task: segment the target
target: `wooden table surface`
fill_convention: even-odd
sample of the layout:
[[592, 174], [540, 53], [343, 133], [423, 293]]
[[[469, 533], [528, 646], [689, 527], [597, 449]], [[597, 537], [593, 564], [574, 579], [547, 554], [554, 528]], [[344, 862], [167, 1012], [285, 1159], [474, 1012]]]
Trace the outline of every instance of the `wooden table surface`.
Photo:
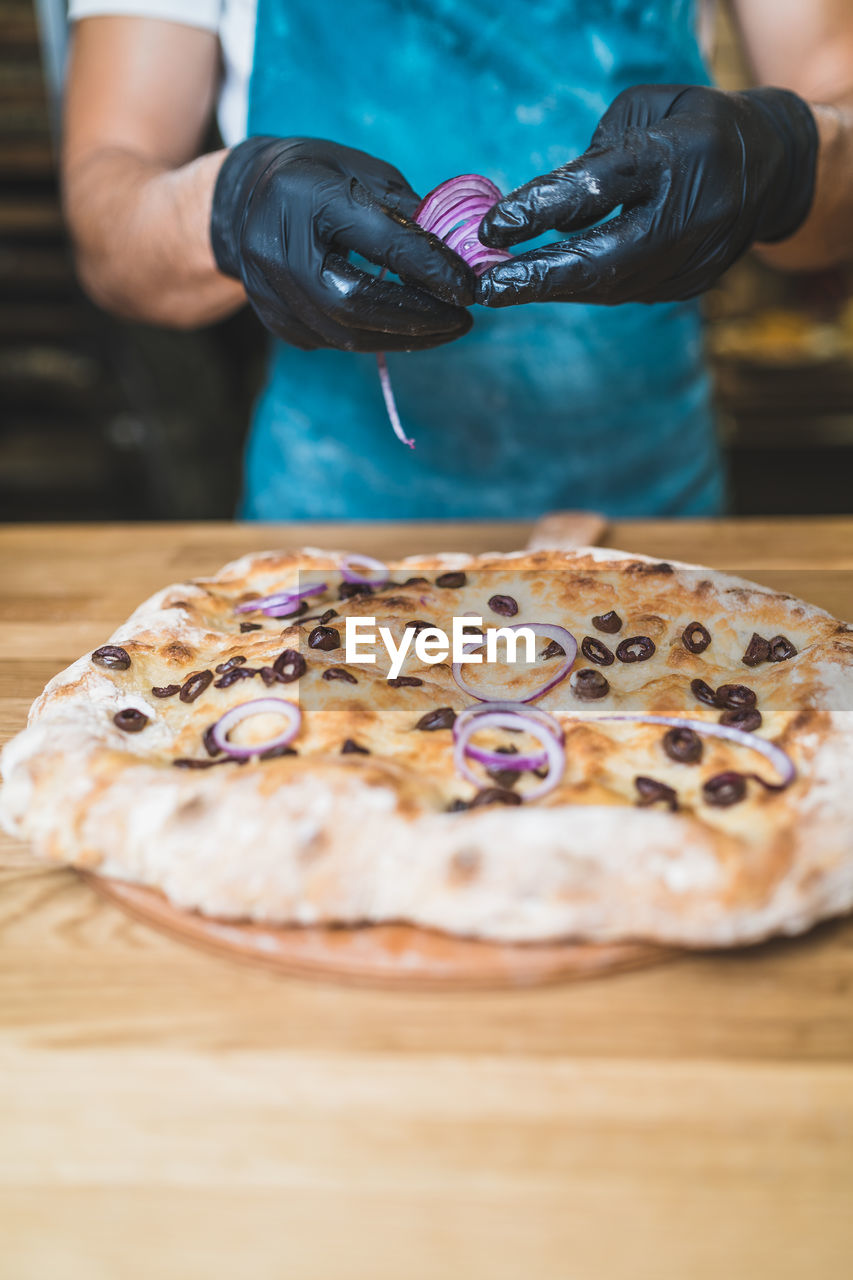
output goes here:
[[[853, 1263], [853, 921], [830, 923], [804, 939], [729, 955], [695, 955], [643, 972], [519, 993], [404, 995], [286, 979], [192, 950], [126, 918], [67, 872], [33, 865], [24, 847], [4, 837], [0, 846], [0, 1277], [7, 1280], [189, 1280], [233, 1275], [298, 1280], [751, 1280], [848, 1276]], [[241, 552], [304, 542], [387, 555], [440, 547], [482, 550], [524, 545], [522, 525], [315, 527], [185, 526], [11, 527], [0, 528], [0, 739], [22, 726], [29, 703], [56, 670], [100, 643], [143, 597], [163, 584], [211, 571]], [[806, 596], [847, 618], [853, 616], [853, 520], [633, 523], [611, 528], [608, 544], [731, 568]]]

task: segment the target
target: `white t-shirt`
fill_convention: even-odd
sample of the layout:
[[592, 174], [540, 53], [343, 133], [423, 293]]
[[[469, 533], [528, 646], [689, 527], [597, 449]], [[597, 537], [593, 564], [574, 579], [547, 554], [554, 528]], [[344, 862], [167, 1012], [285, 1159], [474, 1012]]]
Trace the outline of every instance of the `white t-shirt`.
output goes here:
[[73, 22], [86, 17], [118, 15], [160, 19], [200, 28], [217, 34], [222, 48], [224, 72], [218, 104], [218, 121], [223, 140], [230, 147], [246, 137], [248, 110], [248, 91], [253, 59], [257, 0], [68, 0], [69, 19]]

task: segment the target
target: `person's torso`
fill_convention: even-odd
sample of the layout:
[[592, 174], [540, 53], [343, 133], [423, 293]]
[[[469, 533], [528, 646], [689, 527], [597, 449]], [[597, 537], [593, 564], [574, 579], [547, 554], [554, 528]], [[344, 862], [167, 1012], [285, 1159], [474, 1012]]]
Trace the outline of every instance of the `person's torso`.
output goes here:
[[[275, 343], [269, 382], [258, 408], [248, 455], [244, 514], [264, 518], [334, 517], [528, 516], [552, 506], [599, 506], [613, 514], [712, 510], [721, 500], [697, 305], [691, 304], [603, 308], [553, 303], [494, 311], [476, 308], [474, 328], [464, 339], [433, 351], [392, 356], [389, 363], [403, 423], [418, 445], [413, 453], [396, 441], [386, 420], [373, 357], [330, 351], [306, 353]], [[421, 193], [459, 172], [482, 172], [505, 191], [582, 153], [602, 113], [621, 89], [640, 82], [707, 82], [697, 37], [694, 0], [528, 0], [523, 6], [503, 0], [354, 0], [316, 5], [290, 0], [258, 0], [247, 132], [325, 137], [364, 149], [397, 166]]]

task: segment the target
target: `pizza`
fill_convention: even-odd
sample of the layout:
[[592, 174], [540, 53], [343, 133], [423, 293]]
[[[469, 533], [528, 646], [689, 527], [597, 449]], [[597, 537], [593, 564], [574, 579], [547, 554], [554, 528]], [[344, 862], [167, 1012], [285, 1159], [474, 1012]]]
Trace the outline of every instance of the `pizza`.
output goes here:
[[[644, 940], [721, 948], [797, 931], [853, 907], [853, 628], [794, 598], [709, 569], [596, 548], [479, 555], [423, 555], [388, 564], [314, 549], [248, 555], [211, 576], [165, 588], [146, 602], [101, 646], [53, 678], [31, 709], [28, 726], [4, 748], [0, 816], [40, 857], [159, 889], [178, 907], [218, 918], [272, 923], [362, 925], [395, 921], [501, 942]], [[456, 625], [464, 638], [455, 653], [440, 644]]]

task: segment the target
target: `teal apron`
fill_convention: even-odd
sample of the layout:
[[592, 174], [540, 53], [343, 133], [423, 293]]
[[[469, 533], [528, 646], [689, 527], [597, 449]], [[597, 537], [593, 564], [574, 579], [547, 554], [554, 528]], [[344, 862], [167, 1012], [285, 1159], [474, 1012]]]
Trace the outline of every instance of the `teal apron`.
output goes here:
[[[714, 514], [722, 508], [722, 486], [698, 304], [606, 307], [543, 303], [494, 311], [475, 307], [473, 330], [461, 340], [431, 351], [391, 355], [389, 365], [402, 421], [417, 448], [408, 450], [391, 433], [372, 356], [327, 350], [304, 352], [276, 342], [248, 442], [242, 515], [251, 519], [531, 518], [550, 508], [595, 508], [613, 516]], [[249, 134], [322, 136], [369, 152], [397, 166], [421, 194], [450, 176], [473, 171], [486, 175], [505, 191], [582, 153], [604, 109], [624, 87], [647, 82], [708, 82], [697, 41], [695, 0], [324, 0], [259, 0], [249, 107]]]

